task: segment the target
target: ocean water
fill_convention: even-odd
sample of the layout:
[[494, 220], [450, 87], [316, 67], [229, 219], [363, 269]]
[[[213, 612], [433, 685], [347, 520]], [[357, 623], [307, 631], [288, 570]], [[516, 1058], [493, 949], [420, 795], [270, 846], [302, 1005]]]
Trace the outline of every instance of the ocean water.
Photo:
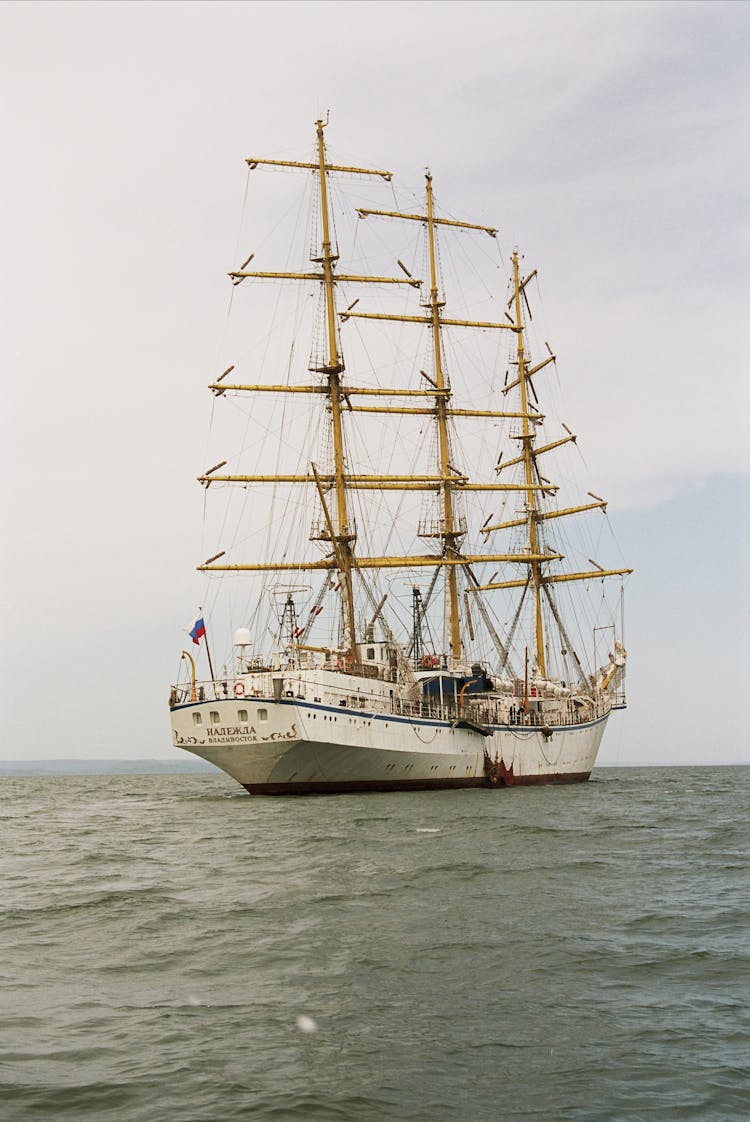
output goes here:
[[127, 1122], [235, 1120], [394, 1122], [744, 1120], [750, 1116], [747, 824], [748, 768], [599, 769], [587, 785], [530, 789], [252, 799], [223, 775], [10, 776], [0, 780], [0, 932], [0, 1119]]

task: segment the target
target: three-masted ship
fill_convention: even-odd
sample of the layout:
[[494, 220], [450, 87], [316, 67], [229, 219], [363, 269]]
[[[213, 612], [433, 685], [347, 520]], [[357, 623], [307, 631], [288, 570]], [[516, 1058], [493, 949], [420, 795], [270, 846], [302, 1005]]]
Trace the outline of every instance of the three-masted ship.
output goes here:
[[[537, 270], [524, 275], [519, 251], [512, 252], [506, 293], [491, 293], [494, 318], [466, 318], [449, 310], [442, 280], [440, 238], [497, 236], [497, 229], [439, 214], [428, 171], [423, 202], [413, 209], [357, 207], [355, 224], [413, 231], [422, 238], [422, 279], [398, 257], [394, 276], [342, 267], [333, 183], [391, 181], [391, 173], [333, 162], [326, 151], [325, 123], [319, 119], [311, 161], [247, 159], [248, 167], [306, 173], [314, 213], [308, 225], [311, 269], [249, 270], [255, 254], [230, 274], [235, 292], [265, 281], [318, 298], [312, 326], [313, 346], [302, 381], [292, 345], [285, 379], [239, 380], [235, 363], [210, 385], [218, 408], [240, 401], [245, 438], [228, 471], [229, 457], [199, 476], [204, 488], [242, 493], [239, 529], [230, 532], [226, 514], [217, 532], [231, 538], [198, 569], [209, 576], [208, 633], [215, 640], [224, 594], [233, 602], [225, 626], [233, 638], [229, 660], [216, 674], [204, 639], [209, 672], [201, 676], [188, 650], [169, 700], [174, 743], [223, 769], [253, 794], [294, 794], [576, 782], [589, 778], [611, 710], [624, 707], [625, 659], [618, 608], [597, 599], [590, 619], [562, 596], [571, 588], [620, 583], [630, 569], [566, 563], [558, 530], [569, 522], [606, 513], [606, 500], [589, 491], [586, 502], [562, 502], [547, 463], [577, 439], [566, 425], [551, 433], [533, 379], [556, 361], [547, 343], [541, 359], [531, 356], [529, 289]], [[472, 400], [479, 353], [453, 358], [445, 340], [455, 332], [480, 338], [508, 356], [503, 384], [492, 369], [480, 401]], [[342, 340], [353, 328], [367, 358], [347, 369]], [[370, 311], [352, 293], [401, 294]], [[280, 404], [275, 431], [262, 407], [270, 395]], [[387, 331], [398, 332], [398, 346], [386, 358], [382, 342]], [[263, 457], [255, 474], [241, 468], [257, 452]], [[285, 327], [271, 307], [267, 332]], [[258, 370], [257, 348], [244, 356], [248, 367]], [[309, 421], [287, 407], [304, 401]], [[468, 446], [459, 442], [459, 427], [469, 426]], [[282, 470], [286, 456], [297, 461], [296, 471]], [[237, 582], [247, 582], [247, 598], [237, 595]], [[459, 380], [452, 363], [470, 370]], [[319, 450], [305, 461], [313, 440]], [[368, 423], [379, 433], [368, 441]]]

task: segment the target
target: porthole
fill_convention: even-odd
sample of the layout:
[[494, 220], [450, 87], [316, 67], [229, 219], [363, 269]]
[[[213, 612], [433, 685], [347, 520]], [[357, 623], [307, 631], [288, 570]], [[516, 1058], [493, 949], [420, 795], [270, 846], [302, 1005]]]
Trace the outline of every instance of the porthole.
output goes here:
[[198, 725], [202, 724], [202, 716], [200, 712], [194, 712], [192, 715], [194, 725]]

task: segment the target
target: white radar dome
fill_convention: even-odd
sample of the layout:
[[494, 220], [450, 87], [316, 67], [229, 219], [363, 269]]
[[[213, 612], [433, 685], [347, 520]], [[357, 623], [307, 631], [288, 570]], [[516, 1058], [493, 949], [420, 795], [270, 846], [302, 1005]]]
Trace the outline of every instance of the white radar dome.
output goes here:
[[249, 629], [245, 628], [238, 628], [234, 634], [234, 645], [240, 647], [252, 646], [252, 642]]

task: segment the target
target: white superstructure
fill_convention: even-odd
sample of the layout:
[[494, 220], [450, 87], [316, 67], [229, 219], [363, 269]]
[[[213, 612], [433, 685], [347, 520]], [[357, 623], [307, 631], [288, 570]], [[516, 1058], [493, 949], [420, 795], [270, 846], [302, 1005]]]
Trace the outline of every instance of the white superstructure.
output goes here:
[[[597, 707], [591, 698], [572, 696], [570, 690], [537, 687], [528, 713], [519, 712], [522, 702], [512, 694], [486, 693], [458, 704], [456, 691], [445, 690], [443, 698], [406, 699], [394, 684], [323, 669], [241, 675], [231, 681], [204, 684], [195, 690], [204, 700], [187, 700], [185, 690], [172, 698], [173, 743], [217, 765], [254, 794], [278, 794], [441, 787], [498, 786], [581, 781], [590, 775], [611, 707], [609, 698]], [[207, 690], [217, 696], [206, 700]]]

